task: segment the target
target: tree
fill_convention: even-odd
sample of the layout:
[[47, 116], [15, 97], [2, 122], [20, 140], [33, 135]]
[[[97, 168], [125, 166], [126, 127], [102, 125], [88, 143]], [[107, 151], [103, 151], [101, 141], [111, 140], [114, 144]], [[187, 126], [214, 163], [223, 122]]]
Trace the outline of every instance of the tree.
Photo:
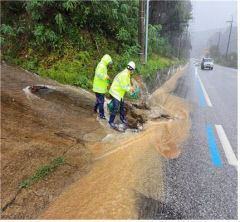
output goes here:
[[[192, 10], [191, 2], [189, 0], [181, 1], [170, 1], [165, 0], [161, 1], [150, 1], [150, 24], [155, 25], [161, 24], [162, 28], [159, 33], [162, 37], [167, 39], [172, 48], [175, 48], [175, 55], [179, 54], [178, 53], [179, 45], [179, 39], [182, 39], [181, 36], [184, 31], [188, 25], [189, 20], [192, 18], [191, 12]], [[190, 46], [187, 48], [191, 48], [190, 45], [192, 44], [187, 44]], [[180, 41], [180, 45], [182, 44]]]
[[220, 55], [219, 49], [217, 45], [212, 45], [209, 50], [209, 53], [212, 58], [218, 58]]

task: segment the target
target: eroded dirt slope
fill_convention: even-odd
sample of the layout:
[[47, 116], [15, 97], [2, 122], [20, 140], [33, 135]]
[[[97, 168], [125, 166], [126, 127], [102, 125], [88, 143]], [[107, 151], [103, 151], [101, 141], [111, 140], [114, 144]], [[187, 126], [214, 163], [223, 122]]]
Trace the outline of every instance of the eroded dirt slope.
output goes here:
[[[148, 198], [160, 202], [164, 202], [164, 182], [162, 176], [162, 157], [169, 158], [177, 158], [180, 154], [179, 144], [187, 138], [191, 123], [189, 117], [190, 107], [185, 101], [169, 93], [175, 88], [176, 82], [183, 73], [183, 69], [157, 90], [153, 94], [149, 96], [147, 105], [150, 109], [139, 109], [134, 111], [147, 119], [141, 132], [135, 134], [128, 132], [118, 135], [108, 134], [101, 143], [87, 147], [91, 150], [96, 150], [96, 147], [105, 152], [95, 152], [95, 163], [89, 173], [66, 189], [63, 192], [46, 210], [39, 218], [42, 219], [139, 219], [142, 211], [147, 210], [152, 211], [151, 206], [145, 200]], [[169, 118], [162, 118], [163, 116]]]
[[[92, 155], [90, 151], [85, 148], [83, 138], [94, 133], [96, 142], [106, 135], [101, 126], [92, 113], [92, 107], [95, 99], [93, 95], [82, 90], [75, 90], [74, 87], [63, 86], [53, 81], [29, 73], [19, 68], [2, 63], [1, 70], [1, 190], [1, 207], [4, 210], [1, 213], [2, 218], [34, 218], [44, 209], [53, 198], [58, 195], [65, 186], [72, 183], [75, 179], [88, 171], [91, 165]], [[44, 165], [49, 165], [52, 159], [63, 154], [66, 159], [66, 164], [58, 168], [50, 175], [43, 180], [26, 189], [19, 190], [18, 183], [29, 178], [40, 167]], [[51, 97], [51, 94], [38, 96], [35, 97], [30, 94], [26, 94], [23, 90], [26, 86], [37, 85], [49, 85], [57, 90], [57, 95]]]
[[[164, 200], [164, 184], [162, 180], [162, 158], [177, 158], [180, 154], [179, 144], [186, 139], [191, 125], [189, 116], [190, 106], [183, 100], [170, 94], [176, 84], [177, 79], [184, 73], [184, 68], [151, 95], [145, 95], [146, 104], [128, 103], [127, 107], [128, 111], [127, 118], [133, 127], [144, 124], [135, 131], [130, 129], [123, 133], [116, 132], [109, 128], [106, 120], [100, 120], [91, 112], [95, 101], [95, 96], [85, 90], [59, 84], [54, 81], [37, 76], [7, 64], [3, 64], [1, 78], [2, 83], [1, 96], [2, 117], [1, 152], [2, 172], [1, 176], [2, 194], [2, 218], [27, 219], [33, 218], [54, 219], [137, 219], [143, 205], [140, 197], [152, 198], [158, 201]], [[27, 188], [19, 189], [18, 183], [32, 176], [36, 169], [51, 162], [56, 156], [64, 156], [66, 160], [65, 164], [57, 168], [43, 180]], [[27, 87], [32, 85], [45, 86], [51, 89], [51, 93], [31, 93]], [[106, 116], [110, 115], [105, 106]]]

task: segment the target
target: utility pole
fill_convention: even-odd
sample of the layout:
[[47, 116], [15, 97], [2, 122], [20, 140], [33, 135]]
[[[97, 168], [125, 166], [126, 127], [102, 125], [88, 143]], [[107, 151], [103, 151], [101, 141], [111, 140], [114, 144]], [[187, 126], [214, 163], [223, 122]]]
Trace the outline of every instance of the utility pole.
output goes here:
[[218, 39], [217, 48], [216, 57], [219, 57], [221, 55], [219, 47], [220, 43], [221, 36], [221, 32], [218, 32], [219, 36], [218, 34]]
[[229, 48], [230, 40], [232, 28], [233, 18], [233, 17], [232, 15], [232, 20], [230, 21], [226, 21], [229, 23], [231, 23], [229, 35], [227, 47], [226, 54], [226, 58], [227, 60], [227, 56]]
[[140, 44], [139, 58], [142, 65], [144, 62], [144, 13], [145, 15], [144, 11], [145, 7], [144, 8], [145, 4], [145, 0], [139, 0], [139, 21], [138, 36], [139, 46]]
[[149, 16], [149, 0], [146, 0], [146, 30], [145, 45], [145, 65], [147, 62], [147, 57], [148, 51], [147, 53], [148, 45], [148, 30]]
[[218, 32], [219, 36], [218, 34], [218, 38], [217, 49], [219, 50], [220, 39], [221, 37], [221, 32]]

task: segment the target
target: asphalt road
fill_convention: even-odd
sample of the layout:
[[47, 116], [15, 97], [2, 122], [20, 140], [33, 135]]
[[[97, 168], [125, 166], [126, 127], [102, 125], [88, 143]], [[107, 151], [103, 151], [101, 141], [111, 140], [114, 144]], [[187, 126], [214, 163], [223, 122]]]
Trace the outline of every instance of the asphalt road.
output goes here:
[[238, 170], [236, 165], [237, 151], [237, 70], [215, 65], [214, 70], [200, 70], [200, 67], [195, 67], [192, 61], [184, 76], [179, 79], [175, 94], [187, 100], [192, 106], [191, 118], [192, 120], [192, 126], [189, 139], [181, 145], [182, 152], [179, 158], [172, 160], [164, 159], [164, 182], [165, 198], [163, 202], [159, 202], [148, 198], [142, 197], [144, 205], [139, 215], [141, 219], [237, 219], [238, 215], [238, 208], [237, 175]]

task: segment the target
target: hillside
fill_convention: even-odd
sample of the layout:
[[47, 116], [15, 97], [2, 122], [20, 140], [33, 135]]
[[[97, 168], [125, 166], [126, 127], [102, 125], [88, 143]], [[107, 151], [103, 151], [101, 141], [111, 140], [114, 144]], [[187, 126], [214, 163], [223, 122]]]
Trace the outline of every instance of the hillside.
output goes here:
[[[221, 54], [225, 54], [226, 52], [229, 35], [230, 31], [230, 27], [229, 27], [225, 29], [218, 30], [218, 33], [217, 31], [209, 37], [207, 44], [207, 45], [209, 49], [212, 45], [216, 45], [218, 43], [219, 33], [220, 32], [221, 32], [220, 37], [219, 50]], [[237, 53], [238, 51], [238, 31], [237, 27], [234, 27], [233, 25], [232, 29], [230, 41], [229, 48], [228, 52], [230, 53], [233, 52]]]
[[[137, 66], [135, 74], [150, 75], [158, 69], [162, 69], [182, 62], [186, 59], [183, 52], [185, 49], [174, 48], [174, 39], [171, 43], [170, 35], [166, 37], [160, 35], [160, 31], [164, 26], [164, 24], [149, 24], [149, 47], [148, 64], [144, 65], [140, 64], [138, 57], [139, 50], [138, 37], [138, 17], [139, 1], [108, 1], [104, 2], [96, 1], [73, 1], [70, 0], [61, 2], [51, 1], [2, 2], [1, 25], [1, 58], [12, 63], [43, 76], [46, 76], [65, 84], [76, 85], [91, 90], [95, 67], [104, 54], [108, 54], [113, 58], [114, 64], [108, 75], [112, 78], [124, 68], [129, 61], [133, 60]], [[184, 3], [176, 3], [173, 9], [179, 17], [173, 16], [174, 23], [185, 16], [189, 20], [190, 18], [188, 13], [184, 13], [181, 8]], [[180, 35], [184, 29], [181, 25], [181, 29], [173, 35]]]

